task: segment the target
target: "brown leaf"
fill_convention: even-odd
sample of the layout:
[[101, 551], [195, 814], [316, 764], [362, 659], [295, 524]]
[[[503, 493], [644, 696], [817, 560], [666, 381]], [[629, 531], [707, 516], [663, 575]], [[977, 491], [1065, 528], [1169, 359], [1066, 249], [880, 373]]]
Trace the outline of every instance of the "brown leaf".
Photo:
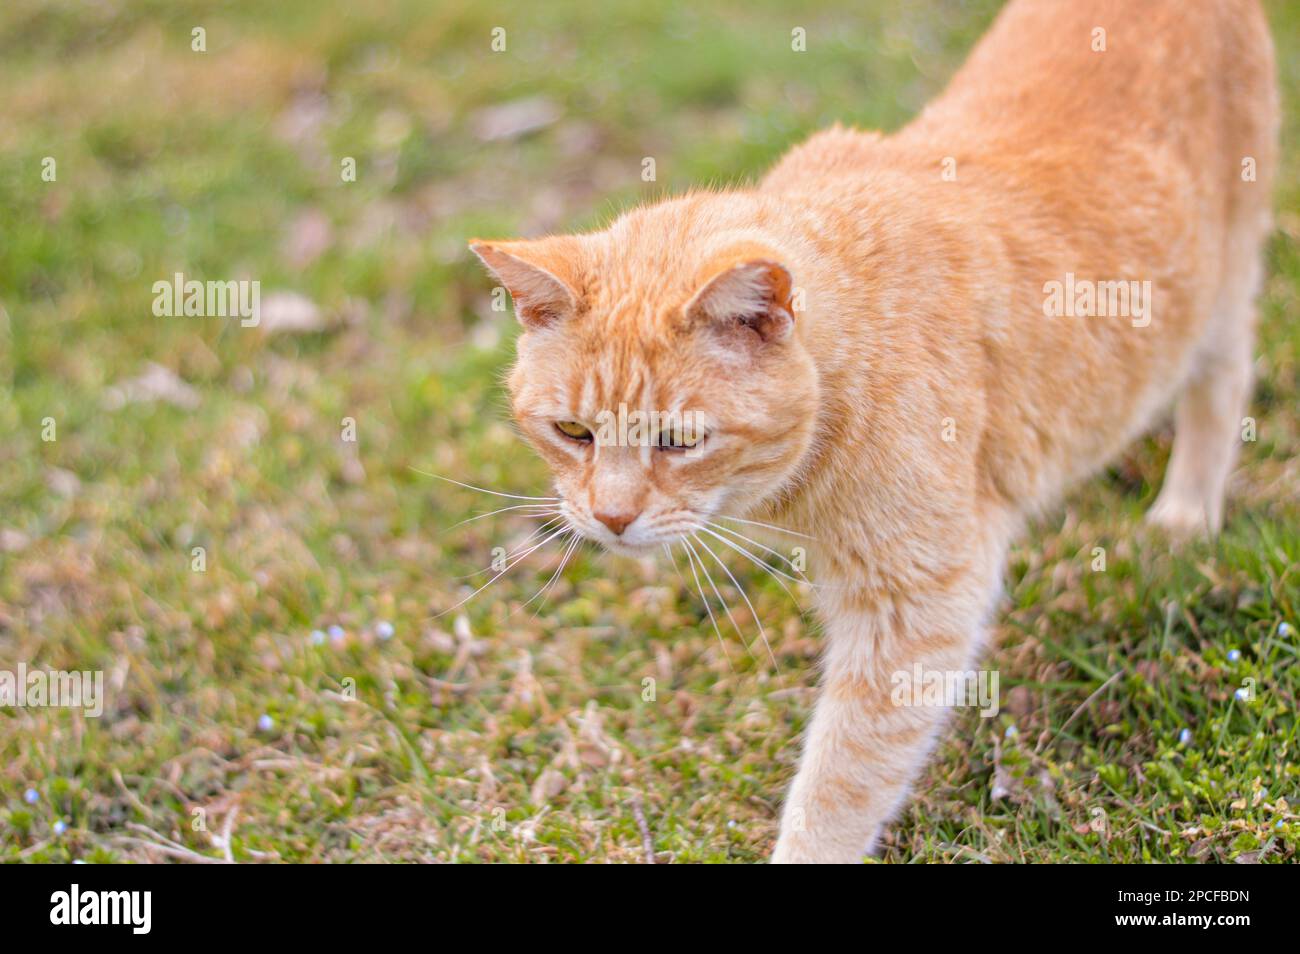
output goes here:
[[198, 393], [169, 369], [149, 361], [141, 374], [109, 388], [104, 397], [104, 405], [110, 410], [117, 410], [131, 403], [147, 403], [163, 401], [187, 410], [192, 410], [198, 407], [200, 400]]
[[561, 118], [562, 112], [559, 106], [546, 97], [538, 96], [518, 100], [480, 110], [474, 114], [471, 120], [475, 134], [481, 141], [487, 142], [517, 139], [552, 125]]
[[260, 305], [260, 326], [266, 334], [285, 333], [308, 333], [322, 330], [325, 325], [320, 309], [311, 299], [297, 292], [272, 292], [263, 298]]
[[568, 787], [568, 782], [564, 775], [556, 769], [548, 767], [539, 776], [532, 787], [530, 793], [530, 800], [535, 805], [541, 806], [560, 794]]

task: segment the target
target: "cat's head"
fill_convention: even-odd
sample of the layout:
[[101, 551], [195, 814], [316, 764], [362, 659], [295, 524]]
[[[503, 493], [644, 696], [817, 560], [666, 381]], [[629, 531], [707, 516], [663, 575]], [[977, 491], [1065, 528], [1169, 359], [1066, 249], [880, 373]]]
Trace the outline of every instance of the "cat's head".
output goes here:
[[764, 235], [744, 228], [721, 227], [683, 199], [630, 213], [606, 230], [590, 234], [515, 241], [474, 241], [470, 246], [510, 292], [523, 329], [509, 381], [512, 409], [520, 428], [551, 467], [563, 514], [580, 533], [618, 553], [638, 553], [671, 542], [721, 515], [737, 516], [787, 487], [812, 442], [817, 415], [817, 373], [799, 335], [794, 279], [786, 259]]

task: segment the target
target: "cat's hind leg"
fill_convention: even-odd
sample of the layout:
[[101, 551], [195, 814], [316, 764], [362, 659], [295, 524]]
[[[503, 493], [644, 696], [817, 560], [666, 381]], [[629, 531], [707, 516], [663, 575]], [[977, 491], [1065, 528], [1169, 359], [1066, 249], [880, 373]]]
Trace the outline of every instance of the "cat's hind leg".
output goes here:
[[1194, 363], [1176, 407], [1174, 445], [1162, 488], [1146, 519], [1177, 537], [1217, 534], [1223, 520], [1225, 488], [1243, 441], [1244, 419], [1252, 388], [1256, 309], [1255, 302], [1262, 274], [1259, 226], [1251, 228], [1239, 227], [1230, 244], [1228, 266], [1212, 317], [1196, 352]]
[[1205, 357], [1194, 372], [1176, 406], [1174, 446], [1161, 490], [1146, 518], [1178, 538], [1217, 533], [1222, 524], [1226, 484], [1239, 450], [1243, 415], [1251, 383], [1251, 345], [1244, 335], [1241, 340], [1225, 342], [1225, 351]]

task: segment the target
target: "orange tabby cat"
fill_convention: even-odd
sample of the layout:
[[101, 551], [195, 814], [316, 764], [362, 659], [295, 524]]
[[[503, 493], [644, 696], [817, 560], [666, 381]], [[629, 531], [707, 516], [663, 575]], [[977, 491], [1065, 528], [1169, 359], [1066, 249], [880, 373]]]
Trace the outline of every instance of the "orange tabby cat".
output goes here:
[[[1149, 519], [1179, 534], [1217, 530], [1251, 385], [1254, 309], [1277, 153], [1278, 110], [1270, 35], [1257, 0], [1011, 0], [944, 95], [892, 137], [833, 127], [791, 151], [756, 188], [698, 193], [628, 212], [600, 233], [472, 244], [511, 294], [524, 327], [509, 384], [518, 423], [552, 467], [563, 513], [576, 531], [619, 552], [638, 553], [676, 540], [695, 547], [737, 538], [716, 521], [725, 515], [753, 518], [818, 538], [809, 548], [827, 639], [821, 694], [784, 810], [773, 861], [842, 862], [858, 860], [902, 802], [943, 720], [944, 706], [895, 704], [896, 672], [957, 673], [972, 667], [997, 600], [1007, 544], [1026, 516], [1051, 504], [1068, 484], [1100, 468], [1176, 400], [1176, 438], [1167, 476]], [[641, 412], [642, 427], [609, 426], [621, 411]]]

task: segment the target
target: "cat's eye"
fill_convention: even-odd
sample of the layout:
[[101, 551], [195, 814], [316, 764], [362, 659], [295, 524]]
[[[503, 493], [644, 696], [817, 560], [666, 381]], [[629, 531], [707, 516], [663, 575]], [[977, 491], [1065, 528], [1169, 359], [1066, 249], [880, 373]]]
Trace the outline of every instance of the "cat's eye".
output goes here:
[[695, 448], [704, 440], [705, 434], [698, 431], [677, 428], [660, 430], [656, 436], [654, 443], [658, 449], [670, 451], [681, 451]]
[[556, 429], [565, 436], [571, 439], [584, 442], [590, 442], [593, 437], [592, 432], [586, 427], [579, 423], [571, 421], [557, 421], [555, 424]]

